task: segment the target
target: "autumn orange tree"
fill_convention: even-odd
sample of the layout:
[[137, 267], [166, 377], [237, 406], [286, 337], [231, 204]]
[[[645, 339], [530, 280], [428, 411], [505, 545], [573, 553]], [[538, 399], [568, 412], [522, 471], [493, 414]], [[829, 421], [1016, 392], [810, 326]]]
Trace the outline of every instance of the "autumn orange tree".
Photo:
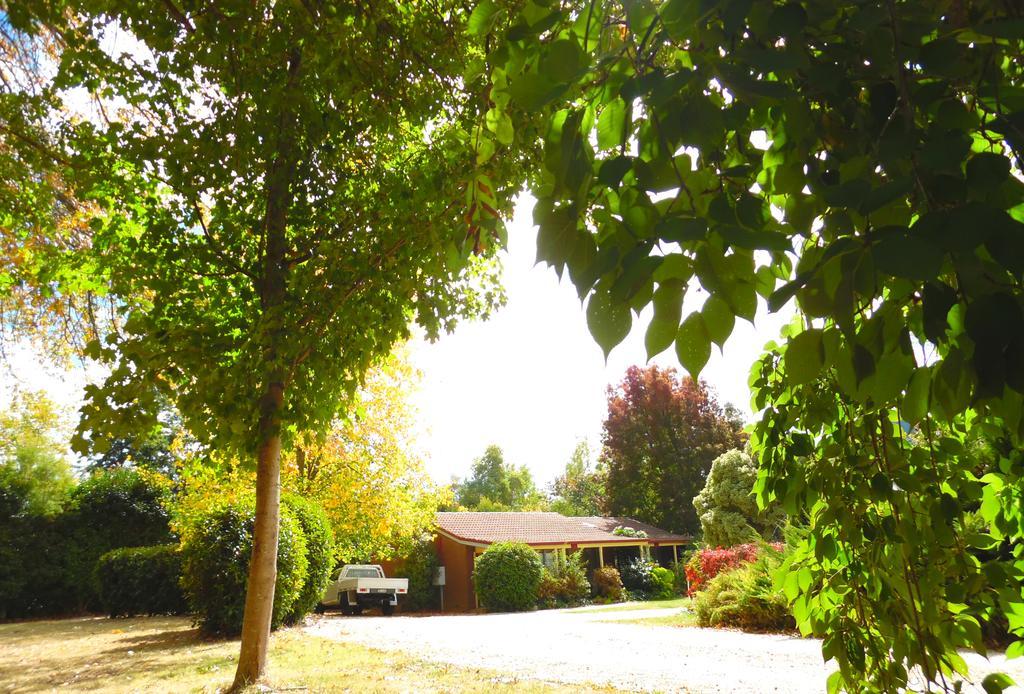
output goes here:
[[664, 369], [653, 365], [645, 368], [631, 366], [620, 383], [608, 389], [608, 410], [604, 425], [601, 459], [607, 469], [605, 506], [611, 514], [629, 516], [677, 532], [696, 535], [701, 528], [692, 501], [703, 488], [714, 458], [743, 444], [742, 421], [723, 409], [708, 386], [687, 376], [679, 377], [674, 369]]

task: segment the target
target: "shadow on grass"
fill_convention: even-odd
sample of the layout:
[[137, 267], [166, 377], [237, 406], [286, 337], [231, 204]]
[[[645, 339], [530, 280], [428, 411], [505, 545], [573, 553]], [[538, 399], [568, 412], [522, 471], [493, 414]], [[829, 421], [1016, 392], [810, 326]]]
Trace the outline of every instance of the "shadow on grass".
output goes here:
[[134, 674], [163, 670], [171, 673], [215, 656], [222, 656], [230, 641], [205, 639], [186, 617], [170, 617], [114, 619], [89, 617], [66, 620], [42, 621], [0, 625], [0, 682], [4, 682], [4, 692], [26, 692], [68, 687], [78, 690], [115, 688], [130, 689]]

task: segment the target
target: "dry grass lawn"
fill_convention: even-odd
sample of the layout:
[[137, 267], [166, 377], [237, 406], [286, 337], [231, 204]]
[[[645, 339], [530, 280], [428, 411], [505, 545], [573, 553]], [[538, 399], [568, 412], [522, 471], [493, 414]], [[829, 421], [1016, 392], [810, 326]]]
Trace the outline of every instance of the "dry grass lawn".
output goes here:
[[[160, 617], [110, 620], [96, 617], [0, 624], [0, 692], [74, 691], [107, 692], [215, 692], [231, 683], [238, 649], [238, 640], [204, 640], [185, 618]], [[272, 690], [320, 692], [558, 692], [594, 691], [594, 687], [575, 687], [513, 678], [491, 671], [457, 667], [411, 659], [400, 655], [305, 635], [298, 629], [285, 629], [272, 637], [269, 674]]]

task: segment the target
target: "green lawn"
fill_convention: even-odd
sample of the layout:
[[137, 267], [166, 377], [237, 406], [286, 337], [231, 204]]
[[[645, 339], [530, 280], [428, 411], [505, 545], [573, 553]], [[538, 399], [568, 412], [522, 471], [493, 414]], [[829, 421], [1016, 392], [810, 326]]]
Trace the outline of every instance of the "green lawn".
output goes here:
[[685, 610], [672, 615], [652, 617], [641, 617], [636, 619], [620, 620], [614, 620], [619, 624], [636, 624], [646, 626], [694, 627], [698, 626], [695, 614], [689, 610]]
[[675, 608], [690, 608], [691, 602], [691, 598], [681, 597], [668, 600], [660, 600], [640, 602], [633, 602], [622, 604], [612, 604], [604, 606], [596, 606], [575, 610], [576, 613], [636, 611], [660, 609]]
[[[186, 618], [164, 617], [121, 619], [87, 618], [0, 624], [0, 691], [13, 693], [61, 690], [88, 692], [218, 692], [231, 683], [239, 646], [237, 639], [208, 640], [201, 637]], [[564, 685], [522, 679], [491, 670], [446, 665], [307, 635], [299, 628], [283, 629], [272, 637], [269, 659], [269, 684], [278, 691], [331, 692], [467, 692], [481, 694], [564, 693], [614, 690], [593, 685]]]

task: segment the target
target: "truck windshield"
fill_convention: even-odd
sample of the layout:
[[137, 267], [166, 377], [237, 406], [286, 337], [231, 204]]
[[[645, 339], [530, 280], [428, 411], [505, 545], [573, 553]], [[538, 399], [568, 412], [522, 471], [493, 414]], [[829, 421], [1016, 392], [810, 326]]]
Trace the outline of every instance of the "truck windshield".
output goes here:
[[352, 568], [345, 573], [346, 577], [355, 578], [376, 578], [380, 576], [378, 570], [373, 568]]

